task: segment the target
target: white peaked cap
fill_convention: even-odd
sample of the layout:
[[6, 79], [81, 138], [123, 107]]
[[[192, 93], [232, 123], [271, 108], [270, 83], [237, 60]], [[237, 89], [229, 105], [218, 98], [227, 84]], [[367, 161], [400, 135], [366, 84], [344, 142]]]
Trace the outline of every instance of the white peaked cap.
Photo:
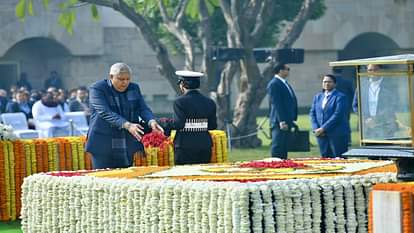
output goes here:
[[199, 78], [203, 76], [204, 76], [204, 74], [200, 72], [190, 71], [184, 70], [180, 70], [175, 72], [176, 75], [184, 78]]

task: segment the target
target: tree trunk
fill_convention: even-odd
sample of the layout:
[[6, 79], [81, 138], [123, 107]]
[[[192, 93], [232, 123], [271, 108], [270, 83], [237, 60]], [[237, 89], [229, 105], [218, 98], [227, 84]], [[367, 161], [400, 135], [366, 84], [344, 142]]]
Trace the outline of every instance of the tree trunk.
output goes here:
[[246, 51], [246, 58], [242, 61], [241, 66], [242, 74], [240, 80], [240, 92], [236, 103], [234, 115], [234, 126], [232, 132], [233, 139], [232, 144], [237, 147], [244, 147], [249, 148], [261, 146], [261, 141], [257, 136], [257, 126], [256, 119], [260, 104], [257, 99], [260, 95], [263, 87], [260, 86], [261, 74], [253, 55], [252, 50], [249, 51]]
[[[260, 145], [260, 141], [257, 136], [257, 126], [256, 119], [260, 104], [266, 95], [266, 88], [267, 84], [273, 76], [272, 69], [277, 65], [277, 61], [271, 61], [264, 69], [262, 73], [260, 73], [256, 62], [251, 52], [246, 51], [246, 57], [243, 61], [244, 67], [243, 65], [240, 93], [235, 107], [234, 120], [235, 128], [232, 133], [233, 137], [242, 139], [233, 142], [233, 145], [245, 147], [256, 147]], [[285, 29], [286, 32], [276, 45], [276, 49], [286, 48], [290, 48], [300, 35], [304, 28], [309, 17], [311, 10], [316, 4], [316, 0], [304, 0], [301, 9], [295, 18]], [[253, 43], [250, 39], [242, 42], [245, 49], [248, 45]], [[227, 19], [228, 21], [232, 21], [234, 19]]]
[[217, 88], [216, 105], [217, 103], [217, 121], [219, 129], [225, 129], [226, 123], [231, 124], [233, 116], [232, 117], [231, 95], [231, 85], [236, 74], [240, 69], [239, 62], [227, 62], [223, 71], [221, 74], [220, 82]]

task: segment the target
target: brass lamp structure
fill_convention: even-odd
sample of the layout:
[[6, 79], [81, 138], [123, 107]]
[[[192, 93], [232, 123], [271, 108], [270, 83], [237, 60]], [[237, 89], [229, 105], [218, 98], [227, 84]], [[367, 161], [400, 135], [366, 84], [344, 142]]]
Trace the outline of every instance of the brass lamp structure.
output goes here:
[[349, 157], [366, 157], [379, 159], [384, 158], [391, 158], [396, 159], [396, 163], [398, 167], [398, 178], [402, 180], [414, 180], [414, 139], [412, 135], [414, 124], [414, 97], [413, 92], [414, 86], [413, 74], [414, 54], [405, 54], [401, 55], [378, 57], [330, 62], [330, 66], [337, 67], [351, 66], [356, 68], [356, 91], [357, 103], [353, 107], [358, 113], [360, 147], [352, 149], [345, 153], [344, 156]]

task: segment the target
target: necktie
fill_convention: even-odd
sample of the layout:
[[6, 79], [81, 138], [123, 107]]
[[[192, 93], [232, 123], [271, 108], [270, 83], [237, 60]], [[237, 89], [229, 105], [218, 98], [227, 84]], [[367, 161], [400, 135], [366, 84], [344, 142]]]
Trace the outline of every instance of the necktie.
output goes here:
[[324, 98], [322, 102], [322, 107], [324, 110], [328, 101], [329, 96], [330, 95], [326, 94], [325, 93]]

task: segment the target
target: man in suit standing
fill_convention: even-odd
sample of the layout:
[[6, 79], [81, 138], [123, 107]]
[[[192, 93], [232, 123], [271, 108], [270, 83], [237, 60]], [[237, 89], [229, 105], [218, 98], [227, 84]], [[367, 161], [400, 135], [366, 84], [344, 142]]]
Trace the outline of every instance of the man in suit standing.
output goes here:
[[322, 83], [323, 91], [319, 93], [314, 97], [310, 112], [311, 123], [313, 132], [317, 139], [322, 157], [339, 157], [348, 150], [348, 143], [350, 136], [350, 129], [347, 112], [348, 103], [347, 98], [344, 94], [336, 90], [336, 76], [328, 74], [324, 76]]
[[272, 135], [271, 156], [280, 158], [287, 159], [288, 155], [288, 137], [291, 132], [292, 127], [295, 126], [295, 122], [297, 119], [297, 99], [293, 89], [286, 80], [289, 75], [290, 68], [285, 64], [279, 64], [274, 69], [275, 77], [267, 84], [267, 91], [269, 96], [270, 112], [269, 116]]
[[131, 82], [132, 71], [128, 65], [124, 63], [116, 63], [111, 66], [108, 79], [101, 80], [96, 82], [90, 86], [90, 108], [91, 112], [90, 123], [86, 145], [86, 151], [92, 154], [92, 164], [94, 169], [109, 168], [123, 168], [131, 166], [133, 161], [133, 153], [140, 151], [144, 151], [143, 146], [140, 141], [144, 132], [144, 125], [139, 124], [141, 117], [153, 131], [164, 132], [155, 120], [152, 112], [149, 107], [145, 103], [138, 84]]
[[164, 128], [168, 130], [173, 129], [177, 130], [174, 140], [174, 149], [175, 165], [194, 164], [209, 163], [211, 159], [212, 140], [208, 130], [213, 130], [217, 128], [216, 107], [214, 101], [200, 93], [199, 89], [200, 85], [200, 79], [204, 73], [182, 70], [175, 73], [178, 77], [178, 84], [183, 94], [174, 101], [174, 116], [172, 120], [164, 123]]

